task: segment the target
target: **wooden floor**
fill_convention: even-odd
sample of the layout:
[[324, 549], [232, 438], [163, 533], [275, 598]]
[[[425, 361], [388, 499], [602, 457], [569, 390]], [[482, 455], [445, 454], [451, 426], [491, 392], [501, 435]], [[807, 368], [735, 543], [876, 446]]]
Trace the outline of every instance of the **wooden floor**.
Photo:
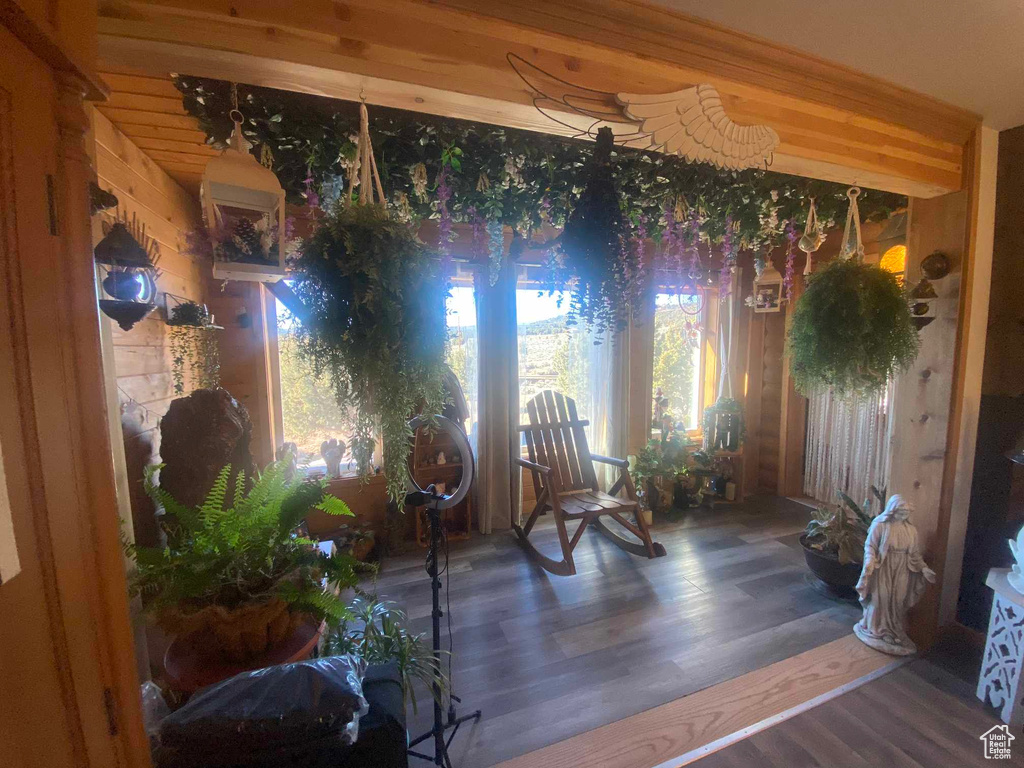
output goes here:
[[944, 766], [1024, 765], [1024, 734], [1019, 734], [1011, 746], [1012, 760], [985, 760], [981, 735], [1002, 722], [974, 696], [974, 683], [960, 679], [929, 659], [918, 659], [874, 681], [732, 745], [694, 763], [697, 768], [875, 768], [929, 768]]
[[[848, 635], [860, 609], [823, 596], [807, 583], [805, 562], [797, 539], [807, 520], [807, 508], [781, 498], [753, 498], [742, 504], [694, 511], [678, 522], [658, 524], [655, 537], [666, 546], [668, 557], [651, 560], [634, 558], [588, 530], [576, 551], [577, 576], [553, 577], [529, 563], [510, 532], [451, 545], [449, 568], [455, 690], [463, 699], [462, 711], [483, 708], [482, 722], [457, 736], [452, 756], [461, 768], [483, 768], [653, 708]], [[379, 578], [378, 593], [406, 608], [417, 631], [429, 632], [430, 594], [421, 551], [389, 560]], [[542, 521], [533, 534], [543, 550], [557, 547], [554, 528]], [[413, 735], [429, 727], [430, 711], [425, 700], [418, 715], [409, 717]]]

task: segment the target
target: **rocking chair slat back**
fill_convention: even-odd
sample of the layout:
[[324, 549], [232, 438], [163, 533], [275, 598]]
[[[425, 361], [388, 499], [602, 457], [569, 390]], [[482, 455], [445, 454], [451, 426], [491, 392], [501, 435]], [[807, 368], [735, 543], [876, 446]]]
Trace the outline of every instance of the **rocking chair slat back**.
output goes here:
[[575, 448], [573, 435], [571, 429], [567, 424], [568, 420], [567, 410], [565, 404], [565, 398], [560, 392], [553, 392], [549, 391], [544, 392], [549, 412], [560, 425], [559, 434], [556, 433], [556, 440], [560, 439], [564, 445], [566, 459], [573, 484], [573, 489], [584, 488], [579, 462]]
[[575, 401], [567, 396], [565, 400], [572, 432], [574, 437], [581, 470], [582, 487], [591, 488], [595, 491], [599, 489], [593, 463], [588, 445], [587, 438], [578, 416]]
[[[574, 401], [560, 393], [544, 390], [532, 398], [526, 405], [531, 425], [522, 428], [525, 433], [531, 461], [550, 467], [561, 491], [596, 489], [596, 479], [584, 429], [585, 422], [579, 420]], [[540, 481], [535, 476], [535, 483]]]

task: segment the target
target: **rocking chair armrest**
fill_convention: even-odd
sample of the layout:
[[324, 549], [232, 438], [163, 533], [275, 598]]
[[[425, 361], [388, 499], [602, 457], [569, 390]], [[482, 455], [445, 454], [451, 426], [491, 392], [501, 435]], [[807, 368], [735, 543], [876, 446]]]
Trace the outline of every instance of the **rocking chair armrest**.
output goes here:
[[516, 464], [529, 470], [539, 472], [545, 475], [550, 475], [552, 471], [550, 467], [528, 461], [518, 457], [513, 460]]
[[611, 465], [623, 469], [628, 469], [629, 465], [628, 460], [603, 456], [595, 454], [591, 454], [591, 458], [593, 461]]

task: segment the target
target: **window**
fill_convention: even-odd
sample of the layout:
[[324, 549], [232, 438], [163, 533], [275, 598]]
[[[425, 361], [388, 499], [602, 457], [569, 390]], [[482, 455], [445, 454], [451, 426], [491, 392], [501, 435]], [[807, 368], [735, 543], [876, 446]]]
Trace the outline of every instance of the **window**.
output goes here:
[[589, 412], [587, 340], [584, 332], [566, 327], [569, 298], [532, 288], [520, 288], [516, 292], [520, 413], [520, 423], [529, 423], [526, 405], [537, 393], [550, 388], [576, 400], [579, 413], [584, 414]]
[[454, 285], [446, 303], [449, 340], [446, 361], [455, 374], [462, 388], [469, 410], [469, 418], [466, 426], [471, 443], [475, 447], [478, 428], [478, 397], [477, 393], [478, 367], [477, 328], [475, 290], [471, 285]]
[[663, 412], [671, 417], [674, 428], [692, 432], [698, 429], [701, 409], [701, 365], [703, 310], [698, 296], [658, 293], [655, 298], [653, 373], [652, 380], [654, 397], [661, 397]]
[[[293, 442], [297, 447], [299, 464], [308, 464], [310, 470], [326, 470], [326, 464], [320, 454], [321, 442], [333, 438], [349, 444], [355, 429], [355, 414], [350, 408], [339, 408], [329, 376], [316, 377], [307, 361], [299, 354], [295, 333], [297, 322], [288, 310], [276, 301], [280, 366], [281, 400], [283, 423], [283, 442]], [[355, 473], [355, 466], [350, 453], [346, 453], [341, 466], [342, 474]]]
[[[316, 377], [309, 364], [298, 351], [295, 331], [297, 322], [288, 310], [276, 302], [283, 425], [283, 442], [296, 443], [299, 464], [306, 464], [310, 470], [326, 470], [326, 464], [320, 454], [321, 442], [333, 438], [350, 444], [355, 428], [355, 412], [351, 408], [338, 406], [329, 376]], [[461, 385], [469, 407], [470, 417], [466, 426], [474, 446], [477, 427], [477, 366], [478, 362], [475, 293], [472, 285], [455, 285], [446, 304], [450, 339], [446, 361], [453, 370]], [[343, 475], [356, 473], [356, 467], [350, 453], [346, 453], [341, 469]]]

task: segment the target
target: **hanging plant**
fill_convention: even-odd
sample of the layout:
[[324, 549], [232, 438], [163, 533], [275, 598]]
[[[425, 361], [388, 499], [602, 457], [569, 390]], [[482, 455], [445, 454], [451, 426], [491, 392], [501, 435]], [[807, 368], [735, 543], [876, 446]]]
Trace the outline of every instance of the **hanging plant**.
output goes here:
[[395, 220], [381, 205], [337, 205], [327, 213], [311, 237], [301, 245], [296, 263], [294, 289], [308, 312], [297, 331], [299, 350], [309, 359], [316, 374], [329, 374], [339, 403], [351, 404], [357, 413], [356, 436], [352, 449], [364, 475], [370, 472], [370, 455], [378, 426], [383, 439], [384, 465], [389, 497], [397, 503], [404, 499], [410, 438], [408, 419], [422, 402], [426, 413], [440, 413], [446, 336], [444, 300], [446, 291], [436, 259], [405, 224]]
[[906, 296], [894, 275], [874, 265], [860, 263], [855, 257], [847, 260], [837, 259], [812, 275], [803, 294], [796, 302], [787, 338], [786, 352], [789, 357], [792, 375], [798, 391], [806, 395], [815, 387], [829, 387], [839, 394], [879, 390], [895, 374], [910, 367], [918, 353], [919, 341]]
[[598, 134], [595, 150], [588, 167], [586, 182], [567, 220], [558, 245], [564, 257], [564, 266], [571, 279], [567, 286], [571, 294], [569, 316], [570, 325], [580, 322], [600, 333], [606, 330], [621, 331], [628, 322], [632, 295], [639, 266], [636, 249], [630, 247], [627, 227], [622, 212], [614, 178], [612, 162], [613, 136], [610, 128], [601, 128]]
[[172, 373], [175, 395], [185, 394], [186, 371], [197, 388], [214, 388], [218, 386], [220, 369], [218, 344], [215, 334], [217, 328], [213, 324], [206, 307], [192, 301], [185, 301], [174, 306], [167, 322], [171, 329], [169, 334], [172, 359]]

